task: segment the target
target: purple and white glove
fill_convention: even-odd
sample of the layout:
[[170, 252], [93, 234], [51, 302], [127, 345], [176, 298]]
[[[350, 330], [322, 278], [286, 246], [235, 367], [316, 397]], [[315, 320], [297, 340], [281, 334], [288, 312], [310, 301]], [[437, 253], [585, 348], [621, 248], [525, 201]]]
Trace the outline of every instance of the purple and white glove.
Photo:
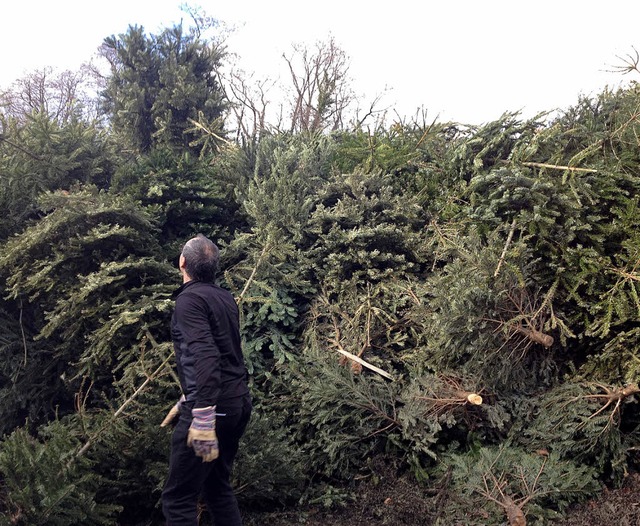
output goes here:
[[219, 454], [218, 442], [215, 430], [216, 424], [215, 406], [207, 406], [209, 407], [197, 408], [192, 409], [192, 413], [193, 419], [188, 432], [187, 443], [188, 447], [193, 447], [195, 454], [203, 459], [203, 462], [209, 462], [218, 458]]

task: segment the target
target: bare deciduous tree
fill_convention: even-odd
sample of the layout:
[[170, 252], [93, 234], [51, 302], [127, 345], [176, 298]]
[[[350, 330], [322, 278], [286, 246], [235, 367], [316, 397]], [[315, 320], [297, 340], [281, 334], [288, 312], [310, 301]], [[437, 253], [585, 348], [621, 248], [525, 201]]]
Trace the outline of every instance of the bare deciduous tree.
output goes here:
[[91, 118], [96, 116], [96, 97], [91, 95], [95, 91], [91, 87], [94, 77], [88, 66], [84, 66], [76, 71], [67, 70], [59, 72], [50, 67], [32, 71], [25, 76], [15, 81], [7, 90], [0, 92], [0, 107], [5, 115], [21, 121], [29, 114], [33, 112], [44, 112], [60, 123], [66, 123], [73, 115], [81, 115]]
[[269, 94], [274, 85], [274, 81], [268, 79], [262, 80], [256, 80], [251, 76], [240, 70], [232, 70], [223, 80], [220, 84], [224, 86], [226, 98], [230, 101], [230, 111], [235, 121], [235, 133], [237, 142], [255, 142], [263, 131], [268, 128], [267, 111], [271, 102]]
[[331, 36], [327, 42], [317, 42], [313, 52], [304, 46], [294, 45], [291, 56], [283, 55], [288, 67], [293, 85], [293, 95], [291, 103], [291, 122], [290, 131], [295, 132], [310, 132], [339, 129], [343, 125], [346, 110], [355, 97], [348, 78], [349, 63], [347, 55], [336, 43]]

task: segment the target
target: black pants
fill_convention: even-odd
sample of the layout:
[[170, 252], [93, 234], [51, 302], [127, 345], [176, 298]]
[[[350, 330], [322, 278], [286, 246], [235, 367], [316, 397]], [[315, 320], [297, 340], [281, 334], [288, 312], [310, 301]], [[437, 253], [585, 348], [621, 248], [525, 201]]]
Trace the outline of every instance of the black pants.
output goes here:
[[239, 441], [249, 421], [252, 407], [250, 397], [246, 396], [217, 406], [217, 412], [225, 415], [216, 417], [216, 432], [219, 443], [219, 458], [211, 462], [203, 462], [186, 443], [188, 431], [192, 420], [190, 408], [181, 408], [180, 417], [172, 436], [172, 446], [168, 477], [162, 495], [163, 510], [167, 526], [197, 526], [197, 505], [201, 495], [214, 520], [215, 526], [241, 526], [242, 522], [236, 498], [229, 481], [231, 470], [238, 448]]

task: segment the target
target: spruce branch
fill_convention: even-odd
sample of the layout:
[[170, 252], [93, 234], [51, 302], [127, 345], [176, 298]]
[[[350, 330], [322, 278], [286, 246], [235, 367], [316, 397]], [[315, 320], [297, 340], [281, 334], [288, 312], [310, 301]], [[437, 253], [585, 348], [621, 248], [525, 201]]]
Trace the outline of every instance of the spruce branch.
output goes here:
[[20, 145], [6, 138], [4, 135], [0, 134], [0, 141], [4, 142], [10, 146], [24, 153], [34, 159], [38, 161], [44, 161], [44, 159], [33, 153], [28, 150]]
[[[127, 406], [139, 396], [149, 384], [157, 378], [169, 362], [174, 357], [171, 352], [154, 371], [148, 375], [144, 382], [122, 403], [106, 422], [102, 424], [96, 432], [88, 438], [84, 444], [72, 458], [68, 461], [67, 468], [76, 460], [85, 454], [93, 444], [114, 421], [123, 413]], [[151, 336], [147, 330], [147, 337]]]
[[538, 482], [547, 462], [547, 457], [545, 456], [531, 486], [527, 482], [524, 472], [521, 467], [518, 474], [514, 477], [518, 482], [522, 495], [520, 498], [506, 492], [507, 483], [505, 474], [503, 473], [497, 478], [492, 469], [482, 476], [483, 486], [474, 488], [475, 491], [487, 499], [495, 503], [503, 509], [507, 517], [509, 526], [526, 526], [526, 515], [524, 511], [524, 506], [529, 503], [532, 499], [545, 493], [537, 489]]

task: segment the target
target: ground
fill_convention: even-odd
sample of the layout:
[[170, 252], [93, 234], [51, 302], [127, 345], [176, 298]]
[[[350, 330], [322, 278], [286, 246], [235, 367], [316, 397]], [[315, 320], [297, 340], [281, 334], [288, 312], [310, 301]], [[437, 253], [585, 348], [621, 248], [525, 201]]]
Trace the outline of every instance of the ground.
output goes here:
[[[373, 526], [380, 525], [409, 526], [427, 526], [436, 524], [444, 526], [463, 526], [463, 522], [456, 520], [450, 523], [437, 511], [442, 509], [441, 503], [442, 493], [436, 490], [426, 491], [406, 477], [396, 477], [388, 470], [384, 475], [376, 477], [375, 483], [366, 481], [359, 485], [356, 496], [348, 505], [332, 510], [310, 506], [294, 510], [251, 512], [245, 512], [245, 526]], [[571, 509], [564, 518], [553, 522], [554, 526], [640, 526], [640, 474], [635, 473], [628, 476], [621, 488], [603, 491], [600, 497]]]

